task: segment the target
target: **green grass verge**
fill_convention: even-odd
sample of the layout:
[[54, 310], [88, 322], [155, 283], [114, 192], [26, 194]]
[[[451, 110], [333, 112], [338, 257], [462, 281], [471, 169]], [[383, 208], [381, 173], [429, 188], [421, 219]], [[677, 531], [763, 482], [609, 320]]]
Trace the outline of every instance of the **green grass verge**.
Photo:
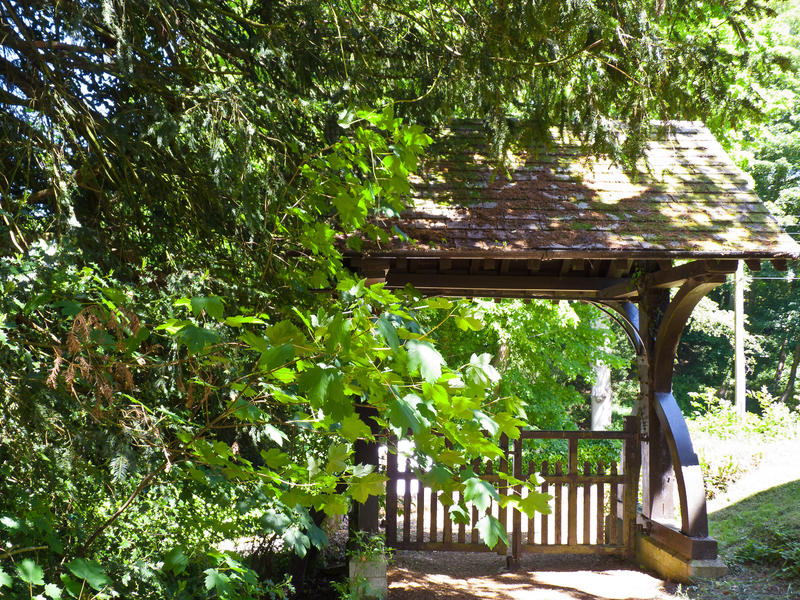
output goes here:
[[719, 541], [721, 553], [727, 561], [746, 563], [751, 562], [777, 567], [787, 576], [800, 576], [800, 481], [794, 481], [757, 493], [709, 516], [710, 534]]

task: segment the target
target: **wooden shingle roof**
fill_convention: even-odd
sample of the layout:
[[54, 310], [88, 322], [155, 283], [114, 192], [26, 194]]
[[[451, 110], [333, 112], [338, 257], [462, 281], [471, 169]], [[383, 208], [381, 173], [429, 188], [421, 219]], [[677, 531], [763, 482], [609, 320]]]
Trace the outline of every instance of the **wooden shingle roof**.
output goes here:
[[640, 161], [634, 174], [607, 159], [586, 157], [575, 140], [559, 138], [549, 147], [512, 143], [501, 168], [489, 155], [489, 141], [479, 122], [464, 121], [452, 126], [428, 158], [418, 176], [413, 176], [410, 209], [398, 218], [382, 220], [387, 228], [398, 233], [388, 244], [364, 250], [370, 256], [523, 259], [662, 259], [685, 258], [752, 259], [797, 258], [800, 248], [784, 231], [755, 194], [751, 179], [734, 164], [706, 127], [698, 122], [672, 121], [658, 127], [656, 137], [646, 145], [646, 157]]

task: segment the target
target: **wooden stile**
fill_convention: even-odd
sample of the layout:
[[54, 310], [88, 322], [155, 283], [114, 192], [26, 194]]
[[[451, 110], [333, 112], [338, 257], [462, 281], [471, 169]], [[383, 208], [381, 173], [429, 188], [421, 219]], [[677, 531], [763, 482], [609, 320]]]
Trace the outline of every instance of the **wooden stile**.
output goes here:
[[[452, 535], [452, 522], [449, 511], [450, 506], [452, 506], [452, 494], [448, 494], [451, 502], [446, 505], [442, 502], [443, 530], [443, 541], [445, 548], [450, 548], [453, 542]], [[441, 495], [445, 497], [445, 494]]]
[[[614, 482], [610, 484], [609, 507], [609, 538], [608, 543], [613, 545], [620, 544], [617, 512], [618, 492], [618, 484]], [[617, 467], [617, 463], [611, 463], [611, 475], [615, 476], [618, 475]]]

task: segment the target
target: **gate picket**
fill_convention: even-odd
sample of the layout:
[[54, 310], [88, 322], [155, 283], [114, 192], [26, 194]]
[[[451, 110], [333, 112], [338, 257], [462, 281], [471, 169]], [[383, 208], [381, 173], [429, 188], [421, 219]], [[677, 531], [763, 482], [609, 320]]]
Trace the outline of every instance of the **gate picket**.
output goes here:
[[[605, 518], [604, 501], [604, 484], [600, 480], [596, 486], [596, 509], [597, 513], [596, 517], [597, 537], [597, 543], [600, 544], [604, 542], [604, 522]], [[605, 474], [604, 464], [602, 461], [598, 461], [597, 468], [598, 475], [601, 476]]]
[[[550, 537], [549, 532], [549, 517], [548, 513], [541, 513], [541, 545], [548, 545]], [[549, 465], [547, 461], [542, 462], [541, 474], [543, 479], [541, 486], [541, 492], [548, 495], [549, 487], [547, 480]]]

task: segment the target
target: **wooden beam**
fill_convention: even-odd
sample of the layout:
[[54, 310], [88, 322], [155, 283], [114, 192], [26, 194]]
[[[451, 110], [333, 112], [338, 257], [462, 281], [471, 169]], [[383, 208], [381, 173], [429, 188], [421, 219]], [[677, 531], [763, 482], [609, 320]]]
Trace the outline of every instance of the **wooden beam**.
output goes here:
[[787, 269], [787, 260], [785, 259], [774, 259], [773, 261], [772, 259], [772, 264], [775, 269], [779, 271], [786, 271]]
[[744, 261], [745, 263], [750, 271], [761, 271], [761, 259], [749, 259]]
[[716, 260], [699, 260], [653, 272], [647, 275], [644, 283], [646, 288], [655, 289], [663, 289], [681, 286], [689, 279], [708, 274], [725, 274], [735, 272], [738, 261]]
[[429, 289], [459, 291], [465, 290], [507, 291], [597, 292], [621, 282], [619, 280], [603, 278], [581, 277], [538, 276], [527, 276], [482, 274], [478, 276], [467, 274], [431, 274], [397, 273], [389, 272], [386, 286], [395, 288], [404, 286], [409, 283], [421, 290]]
[[621, 280], [617, 280], [618, 282], [603, 289], [598, 293], [597, 297], [604, 300], [619, 299], [629, 299], [638, 295], [638, 289], [636, 283], [633, 279], [623, 279]]
[[618, 259], [610, 261], [607, 277], [614, 278], [621, 277], [629, 273], [633, 264], [633, 261], [629, 259]]
[[542, 261], [539, 259], [527, 259], [526, 264], [527, 268], [530, 273], [536, 273], [540, 270]]

